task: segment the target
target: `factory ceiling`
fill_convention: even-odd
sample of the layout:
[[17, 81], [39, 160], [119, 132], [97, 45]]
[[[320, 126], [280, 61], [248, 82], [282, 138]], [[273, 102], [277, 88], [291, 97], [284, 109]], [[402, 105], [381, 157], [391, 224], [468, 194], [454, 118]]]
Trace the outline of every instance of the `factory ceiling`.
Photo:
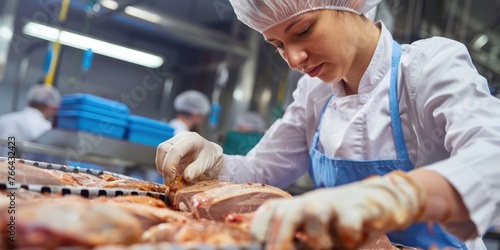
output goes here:
[[[145, 39], [152, 43], [168, 46], [190, 47], [198, 49], [207, 49], [227, 53], [232, 53], [243, 57], [248, 55], [249, 51], [245, 42], [248, 35], [252, 31], [237, 21], [228, 0], [113, 0], [71, 0], [70, 18], [78, 18], [85, 21], [87, 26], [91, 26], [91, 30], [119, 30], [130, 37]], [[393, 33], [396, 38], [402, 42], [408, 43], [418, 39], [433, 36], [445, 36], [460, 41], [467, 46], [480, 72], [496, 87], [500, 88], [500, 0], [447, 0], [443, 1], [425, 0], [404, 1], [400, 0], [385, 0], [384, 5], [389, 9], [394, 22]], [[36, 5], [40, 5], [40, 1], [34, 0], [23, 0], [27, 3], [19, 6], [25, 9], [36, 9]], [[60, 4], [60, 0], [53, 1]]]

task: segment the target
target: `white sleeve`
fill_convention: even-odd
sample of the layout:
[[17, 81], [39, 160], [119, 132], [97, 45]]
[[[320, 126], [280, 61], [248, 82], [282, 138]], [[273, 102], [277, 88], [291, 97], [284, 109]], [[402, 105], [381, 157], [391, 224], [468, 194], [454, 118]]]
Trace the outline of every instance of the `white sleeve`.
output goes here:
[[450, 158], [432, 164], [426, 167], [440, 174], [450, 182], [461, 196], [468, 210], [472, 221], [450, 225], [445, 225], [449, 231], [454, 233], [462, 239], [469, 239], [485, 233], [492, 223], [500, 221], [500, 100], [490, 95], [486, 79], [479, 75], [474, 66], [465, 46], [460, 43], [442, 38], [432, 38], [422, 42], [414, 58], [414, 66], [410, 71], [410, 81], [414, 86], [414, 95], [419, 121], [429, 136], [436, 131], [446, 131], [445, 135], [440, 138], [435, 138], [436, 142], [442, 144], [450, 154]]
[[233, 181], [239, 183], [249, 182], [264, 183], [282, 188], [287, 187], [307, 171], [309, 158], [306, 137], [305, 107], [307, 94], [306, 83], [304, 79], [300, 79], [297, 88], [293, 93], [294, 100], [287, 108], [282, 119], [276, 120], [256, 146], [245, 156], [224, 155], [224, 167], [218, 178]]

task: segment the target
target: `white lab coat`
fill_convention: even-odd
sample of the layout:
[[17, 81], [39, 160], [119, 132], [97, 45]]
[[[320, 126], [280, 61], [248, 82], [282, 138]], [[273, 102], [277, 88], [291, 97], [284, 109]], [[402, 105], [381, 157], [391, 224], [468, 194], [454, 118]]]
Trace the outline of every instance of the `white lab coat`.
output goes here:
[[174, 136], [180, 133], [181, 132], [185, 131], [189, 131], [189, 129], [187, 125], [181, 120], [176, 118], [175, 118], [168, 123], [174, 128]]
[[[473, 223], [465, 225], [446, 225], [447, 230], [464, 237], [475, 237], [475, 226], [480, 234], [484, 234], [492, 221], [500, 221], [500, 149], [500, 101], [490, 95], [486, 81], [475, 69], [465, 46], [455, 41], [436, 37], [415, 42], [410, 45], [404, 45], [399, 69], [398, 90], [400, 113], [407, 150], [415, 168], [425, 167], [441, 174], [457, 189], [469, 210]], [[320, 134], [320, 143], [325, 154], [333, 157], [354, 160], [396, 159], [389, 114], [388, 95], [391, 65], [392, 36], [382, 23], [381, 37], [371, 62], [361, 80], [357, 95], [345, 96], [342, 83], [327, 84], [316, 78], [302, 77], [293, 95], [294, 101], [287, 109], [282, 119], [276, 121], [256, 147], [245, 156], [225, 156], [223, 170], [218, 178], [241, 182], [261, 182], [285, 188], [308, 171], [308, 151], [311, 146], [313, 135], [316, 130], [322, 109], [332, 94], [338, 95], [328, 104]], [[486, 249], [481, 239], [466, 242], [469, 249]]]
[[27, 107], [23, 110], [19, 111], [5, 114], [0, 117], [0, 138], [6, 139], [11, 136], [14, 136], [16, 141], [32, 141], [36, 139], [44, 133], [52, 128], [51, 122], [47, 120], [39, 110], [31, 107]]

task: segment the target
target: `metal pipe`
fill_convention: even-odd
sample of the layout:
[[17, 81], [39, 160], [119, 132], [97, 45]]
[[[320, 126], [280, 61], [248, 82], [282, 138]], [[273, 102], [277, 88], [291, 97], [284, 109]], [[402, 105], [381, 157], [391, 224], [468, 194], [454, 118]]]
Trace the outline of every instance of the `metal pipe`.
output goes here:
[[3, 77], [3, 73], [7, 60], [9, 49], [10, 44], [13, 36], [14, 30], [15, 15], [18, 4], [18, 0], [8, 0], [0, 4], [1, 6], [3, 3], [3, 10], [0, 14], [0, 81]]
[[447, 37], [451, 37], [453, 32], [454, 24], [458, 7], [458, 1], [456, 0], [454, 0], [450, 5], [448, 18], [445, 31], [445, 36]]
[[[242, 43], [231, 38], [231, 36], [216, 30], [191, 23], [169, 16], [160, 15], [151, 10], [141, 7], [133, 7], [141, 12], [150, 14], [156, 17], [154, 20], [150, 19], [146, 16], [125, 14], [121, 14], [121, 17], [135, 19], [135, 20], [159, 27], [164, 30], [187, 42], [202, 48], [206, 48], [235, 54], [247, 57], [253, 52], [250, 49]], [[227, 45], [231, 43], [231, 47]]]
[[413, 20], [412, 30], [412, 34], [417, 34], [419, 40], [422, 36], [421, 35], [422, 17], [424, 4], [424, 0], [418, 0], [415, 5], [415, 14]]
[[408, 14], [406, 20], [405, 25], [404, 42], [406, 43], [411, 43], [412, 29], [415, 12], [416, 6], [416, 0], [411, 0], [409, 1], [409, 5]]
[[[157, 33], [165, 32], [175, 36], [180, 39], [192, 45], [202, 48], [216, 50], [246, 57], [250, 56], [253, 52], [245, 43], [232, 39], [230, 35], [211, 28], [195, 24], [169, 16], [162, 15], [149, 8], [142, 6], [133, 6], [134, 13], [117, 13], [120, 11], [109, 11], [101, 16], [97, 16], [91, 21], [95, 24], [107, 20], [109, 16], [117, 17], [113, 19], [122, 22], [126, 22], [131, 19], [135, 20], [143, 25], [149, 25], [153, 28], [162, 29]], [[121, 2], [117, 10], [126, 10], [131, 4], [135, 4], [138, 0], [130, 0], [127, 2]], [[77, 5], [71, 5], [72, 8], [82, 11], [82, 8]], [[225, 12], [230, 9], [224, 9]]]
[[460, 35], [460, 39], [461, 41], [465, 41], [467, 34], [467, 28], [469, 20], [470, 12], [471, 0], [465, 0], [464, 8], [462, 10], [462, 18], [461, 23], [462, 25]]
[[96, 16], [92, 16], [91, 20], [94, 25], [100, 24], [106, 21], [109, 21], [110, 17], [111, 17], [116, 14], [121, 13], [122, 13], [124, 9], [128, 6], [132, 6], [143, 1], [139, 0], [130, 0], [126, 2], [121, 2], [117, 8], [113, 10], [109, 10], [102, 14], [100, 14]]
[[20, 90], [21, 85], [25, 78], [29, 65], [29, 58], [27, 57], [23, 57], [20, 61], [18, 69], [17, 76], [14, 86], [12, 98], [12, 112], [19, 110], [18, 104], [19, 100]]
[[[247, 57], [240, 71], [240, 74], [233, 93], [233, 102], [231, 106], [230, 114], [232, 114], [226, 118], [232, 119], [230, 118], [234, 119], [237, 115], [249, 110], [251, 99], [252, 98], [244, 93], [252, 93], [255, 82], [258, 59], [258, 52], [260, 45], [260, 35], [256, 32], [252, 32], [250, 36], [249, 41], [250, 50], [252, 51], [251, 56]], [[229, 127], [233, 127], [236, 120], [232, 120]]]
[[[62, 52], [62, 46], [60, 42], [58, 37], [54, 43], [53, 44], [53, 54], [48, 73], [47, 74], [45, 80], [45, 85], [50, 86], [54, 85], [54, 80], [56, 77], [58, 72], [59, 60], [61, 56]], [[62, 3], [60, 11], [58, 20], [60, 24], [62, 24], [66, 21], [67, 17], [67, 15], [71, 0], [63, 0]]]
[[32, 43], [26, 47], [23, 52], [23, 56], [18, 65], [16, 78], [14, 82], [13, 96], [12, 103], [12, 111], [16, 111], [19, 110], [18, 105], [18, 103], [20, 91], [21, 86], [24, 81], [27, 72], [29, 67], [29, 55], [34, 51], [42, 47], [46, 47], [47, 43], [48, 42], [43, 41], [39, 42]]

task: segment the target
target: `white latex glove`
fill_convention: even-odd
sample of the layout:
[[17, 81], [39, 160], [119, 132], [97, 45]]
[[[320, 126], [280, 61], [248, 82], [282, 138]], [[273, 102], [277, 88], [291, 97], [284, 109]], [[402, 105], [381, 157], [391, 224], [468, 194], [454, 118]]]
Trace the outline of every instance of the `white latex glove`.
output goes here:
[[251, 227], [252, 236], [259, 242], [266, 242], [266, 249], [291, 249], [295, 238], [296, 232], [300, 231], [304, 233], [308, 241], [321, 245], [314, 248], [327, 249], [332, 247], [327, 244], [339, 243], [348, 248], [356, 248], [379, 236], [387, 231], [397, 229], [404, 229], [417, 220], [423, 212], [425, 204], [425, 195], [422, 189], [415, 183], [402, 171], [395, 171], [383, 177], [372, 177], [362, 181], [334, 188], [316, 190], [297, 197], [292, 200], [284, 199], [270, 200], [260, 207], [257, 211]]
[[173, 180], [177, 174], [183, 175], [184, 180], [189, 182], [196, 181], [210, 180], [217, 177], [223, 165], [223, 149], [218, 145], [205, 139], [198, 134], [193, 132], [182, 132], [172, 138], [160, 144], [157, 149], [155, 162], [158, 171], [163, 175], [165, 183]]

